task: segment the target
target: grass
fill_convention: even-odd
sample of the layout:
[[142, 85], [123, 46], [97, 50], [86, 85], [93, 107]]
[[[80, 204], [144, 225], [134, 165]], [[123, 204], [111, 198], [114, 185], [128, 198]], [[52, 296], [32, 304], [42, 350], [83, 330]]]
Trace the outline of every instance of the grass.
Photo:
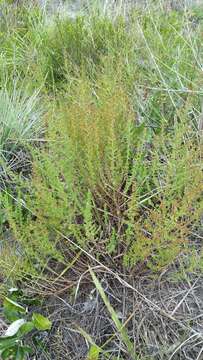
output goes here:
[[[105, 266], [109, 264], [129, 274], [141, 268], [153, 275], [162, 272], [181, 258], [190, 259], [189, 264], [197, 262], [193, 269], [199, 271], [202, 260], [202, 245], [194, 239], [194, 232], [201, 239], [200, 227], [203, 208], [202, 195], [202, 133], [201, 128], [202, 96], [202, 48], [201, 39], [203, 26], [201, 14], [194, 9], [187, 9], [167, 11], [156, 1], [145, 9], [136, 8], [129, 12], [122, 7], [112, 8], [91, 5], [85, 12], [72, 19], [65, 16], [51, 16], [36, 6], [6, 6], [3, 2], [0, 31], [0, 151], [2, 172], [1, 197], [1, 228], [2, 244], [0, 248], [1, 271], [4, 282], [12, 283], [37, 280], [42, 276], [45, 282], [50, 282], [73, 267], [74, 259], [78, 260], [85, 253]], [[120, 329], [120, 322], [94, 274], [92, 274], [96, 287], [114, 318], [116, 327]], [[126, 345], [128, 354], [132, 353], [131, 341], [121, 324], [120, 341]], [[101, 345], [90, 340], [98, 359]], [[24, 157], [29, 158], [29, 168], [24, 165]]]
[[40, 108], [37, 91], [30, 96], [26, 95], [25, 91], [20, 91], [16, 90], [15, 86], [10, 96], [7, 90], [2, 89], [0, 95], [1, 101], [0, 105], [1, 117], [1, 137], [0, 141], [1, 147], [1, 153], [6, 152], [10, 150], [13, 151], [19, 143], [27, 142], [31, 139], [37, 138], [42, 130], [42, 111]]

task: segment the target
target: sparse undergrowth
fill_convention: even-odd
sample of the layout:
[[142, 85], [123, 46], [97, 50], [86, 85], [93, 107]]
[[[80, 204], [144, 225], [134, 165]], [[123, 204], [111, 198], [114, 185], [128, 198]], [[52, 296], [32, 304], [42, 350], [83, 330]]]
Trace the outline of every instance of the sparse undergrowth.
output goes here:
[[[51, 16], [36, 6], [28, 7], [3, 4], [0, 22], [0, 112], [1, 199], [0, 220], [2, 239], [0, 248], [1, 279], [7, 284], [25, 281], [27, 285], [43, 277], [45, 283], [58, 281], [69, 270], [75, 271], [75, 264], [81, 257], [82, 269], [79, 273], [86, 272], [89, 264], [84, 254], [98, 265], [130, 274], [141, 269], [154, 274], [164, 271], [179, 258], [189, 272], [202, 270], [201, 226], [203, 209], [202, 154], [202, 50], [201, 37], [203, 28], [201, 14], [189, 9], [167, 11], [155, 3], [145, 9], [135, 9], [124, 16], [122, 10], [111, 18], [108, 12], [89, 9], [88, 16], [84, 14], [73, 19]], [[137, 359], [137, 354], [150, 355], [142, 349], [132, 349], [130, 340], [112, 311], [115, 324], [125, 349], [115, 359], [123, 359], [129, 356]], [[95, 344], [83, 330], [83, 335], [92, 346], [86, 359], [97, 360], [101, 354], [101, 344]], [[23, 162], [26, 155], [29, 160], [29, 167]], [[91, 359], [91, 350], [97, 354]], [[110, 306], [103, 294], [104, 303]], [[100, 284], [92, 275], [99, 289]]]

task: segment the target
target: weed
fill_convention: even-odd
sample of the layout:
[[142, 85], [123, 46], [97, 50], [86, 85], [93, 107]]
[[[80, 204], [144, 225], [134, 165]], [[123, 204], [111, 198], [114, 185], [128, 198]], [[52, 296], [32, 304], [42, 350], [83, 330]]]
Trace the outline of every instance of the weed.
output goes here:
[[20, 221], [21, 211], [19, 206], [17, 213], [7, 201], [6, 210], [10, 226], [16, 239], [31, 262], [42, 266], [46, 259], [54, 257], [62, 260], [59, 249], [60, 238], [53, 231], [57, 229], [76, 241], [84, 248], [93, 246], [97, 255], [104, 255], [107, 251], [113, 253], [122, 252], [125, 265], [132, 267], [139, 262], [146, 262], [149, 267], [156, 269], [166, 266], [182, 251], [187, 251], [187, 241], [192, 226], [199, 221], [202, 209], [201, 150], [195, 131], [189, 126], [186, 117], [187, 109], [183, 108], [179, 114], [179, 120], [169, 133], [167, 125], [158, 133], [151, 133], [150, 129], [136, 123], [130, 100], [126, 94], [118, 75], [102, 74], [94, 86], [86, 79], [78, 82], [66, 104], [62, 100], [59, 115], [48, 123], [47, 142], [45, 148], [33, 154], [33, 174], [31, 183], [26, 196], [22, 195], [26, 205], [35, 215], [28, 215], [26, 220]]

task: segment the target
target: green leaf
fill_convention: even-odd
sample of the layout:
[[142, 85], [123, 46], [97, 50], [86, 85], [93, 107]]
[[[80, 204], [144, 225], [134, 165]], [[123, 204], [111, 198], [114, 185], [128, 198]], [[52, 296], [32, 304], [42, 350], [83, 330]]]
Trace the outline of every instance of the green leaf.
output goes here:
[[14, 346], [17, 343], [15, 342], [19, 339], [15, 336], [14, 337], [10, 338], [12, 337], [7, 338], [3, 337], [0, 337], [0, 351], [4, 351], [4, 350]]
[[97, 360], [99, 358], [99, 354], [102, 353], [103, 353], [103, 349], [96, 345], [94, 341], [90, 335], [83, 329], [81, 327], [77, 326], [77, 329], [90, 345], [91, 345], [86, 360]]
[[35, 327], [39, 330], [50, 330], [52, 325], [52, 324], [49, 319], [38, 313], [33, 313], [32, 318], [33, 323]]
[[12, 322], [17, 320], [21, 318], [22, 316], [22, 314], [18, 312], [7, 309], [4, 309], [3, 312], [5, 317], [8, 321], [12, 323]]
[[16, 345], [11, 348], [4, 350], [1, 355], [2, 360], [11, 360], [9, 359], [16, 360], [25, 360], [27, 358], [26, 355], [33, 350], [31, 348], [27, 346], [22, 346]]
[[5, 297], [3, 304], [4, 309], [17, 312], [20, 313], [26, 313], [26, 309], [22, 306], [16, 302], [7, 297]]
[[101, 349], [96, 345], [91, 345], [90, 349], [88, 353], [87, 360], [97, 360], [99, 359], [99, 355], [101, 351]]
[[18, 348], [14, 359], [17, 360], [25, 360], [27, 353], [27, 352], [23, 346], [22, 346], [18, 347]]
[[19, 335], [22, 336], [26, 335], [27, 334], [33, 330], [34, 329], [34, 325], [32, 321], [29, 321], [27, 322], [20, 327], [19, 331]]
[[16, 354], [17, 349], [15, 345], [14, 347], [4, 350], [1, 354], [1, 358], [2, 360], [15, 359], [15, 357], [14, 357]]
[[3, 308], [4, 315], [8, 321], [12, 322], [17, 320], [23, 317], [21, 315], [26, 313], [26, 309], [22, 306], [12, 299], [7, 297], [5, 297], [3, 304], [4, 310]]

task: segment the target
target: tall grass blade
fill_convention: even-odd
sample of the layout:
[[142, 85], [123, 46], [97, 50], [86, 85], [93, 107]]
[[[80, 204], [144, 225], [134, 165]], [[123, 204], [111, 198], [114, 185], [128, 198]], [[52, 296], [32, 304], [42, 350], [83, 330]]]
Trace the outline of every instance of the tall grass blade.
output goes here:
[[115, 311], [111, 305], [99, 281], [94, 273], [90, 267], [89, 269], [90, 273], [92, 277], [94, 283], [100, 295], [106, 306], [106, 307], [109, 312], [117, 330], [120, 334], [122, 340], [124, 344], [125, 344], [129, 354], [133, 360], [138, 360], [138, 356], [136, 354], [134, 350], [134, 346], [130, 339], [126, 330], [123, 326], [123, 325], [120, 321]]

